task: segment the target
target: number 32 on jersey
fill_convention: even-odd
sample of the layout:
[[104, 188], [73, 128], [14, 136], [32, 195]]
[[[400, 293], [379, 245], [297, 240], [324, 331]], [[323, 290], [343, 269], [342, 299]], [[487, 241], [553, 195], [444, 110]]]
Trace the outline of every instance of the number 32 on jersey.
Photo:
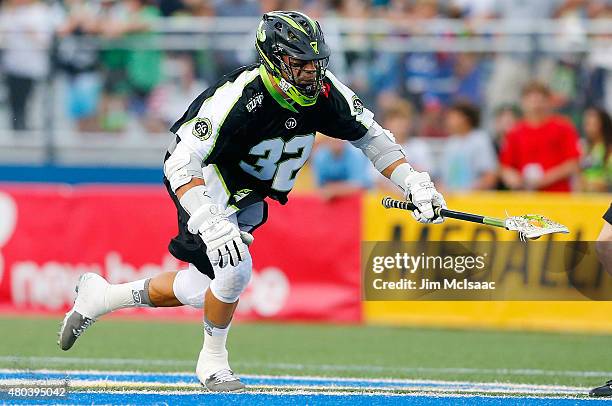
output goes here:
[[[286, 142], [281, 138], [266, 139], [253, 147], [250, 151], [250, 155], [260, 157], [253, 166], [243, 161], [240, 162], [240, 166], [244, 171], [260, 180], [266, 181], [273, 179], [272, 184], [272, 188], [276, 190], [286, 192], [291, 190], [295, 182], [297, 172], [304, 164], [308, 158], [312, 149], [315, 137], [313, 133], [294, 137], [290, 140]], [[283, 159], [283, 154], [300, 154], [291, 158]]]

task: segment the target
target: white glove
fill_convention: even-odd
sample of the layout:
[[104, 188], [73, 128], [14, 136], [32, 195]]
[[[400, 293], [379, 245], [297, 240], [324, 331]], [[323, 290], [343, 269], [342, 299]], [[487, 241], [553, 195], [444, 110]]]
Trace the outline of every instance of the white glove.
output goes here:
[[199, 234], [206, 245], [207, 249], [207, 254], [212, 265], [217, 265], [222, 268], [229, 264], [235, 266], [244, 259], [247, 250], [247, 246], [243, 240], [239, 228], [224, 215], [222, 206], [212, 203], [201, 206], [191, 217], [187, 224], [189, 231], [194, 234]]
[[434, 211], [435, 207], [447, 208], [446, 203], [442, 195], [436, 189], [427, 172], [419, 172], [413, 171], [404, 179], [405, 189], [405, 198], [413, 203], [417, 208], [417, 210], [413, 210], [412, 215], [419, 222], [427, 224], [431, 223], [436, 224], [442, 223], [445, 219], [441, 216], [437, 216]]

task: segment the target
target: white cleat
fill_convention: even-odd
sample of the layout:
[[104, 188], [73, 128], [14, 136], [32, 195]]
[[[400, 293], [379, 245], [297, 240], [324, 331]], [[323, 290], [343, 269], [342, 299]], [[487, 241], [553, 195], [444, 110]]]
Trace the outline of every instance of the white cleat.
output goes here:
[[75, 290], [77, 294], [75, 299], [73, 308], [67, 313], [61, 325], [59, 334], [58, 344], [62, 350], [69, 350], [73, 345], [78, 337], [88, 328], [101, 316], [107, 313], [105, 302], [106, 290], [109, 285], [107, 281], [99, 275], [94, 273], [86, 273], [80, 277]]
[[227, 369], [223, 369], [213, 374], [205, 380], [203, 385], [209, 390], [213, 392], [241, 392], [245, 390], [245, 386], [235, 374], [231, 370]]
[[227, 350], [224, 354], [216, 355], [212, 355], [203, 349], [201, 350], [196, 369], [196, 373], [201, 384], [209, 390], [215, 392], [241, 392], [245, 390], [245, 386], [230, 368], [228, 363]]

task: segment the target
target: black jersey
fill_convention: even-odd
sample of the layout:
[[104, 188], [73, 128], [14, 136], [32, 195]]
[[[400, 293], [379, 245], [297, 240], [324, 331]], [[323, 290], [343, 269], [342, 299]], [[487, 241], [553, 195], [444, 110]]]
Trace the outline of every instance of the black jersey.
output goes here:
[[373, 122], [373, 114], [365, 108], [359, 98], [328, 71], [324, 80], [323, 90], [314, 105], [306, 107], [288, 104], [272, 87], [265, 69], [259, 65], [251, 65], [240, 68], [224, 77], [197, 97], [182, 117], [170, 128], [177, 136], [177, 142], [184, 142], [201, 158], [207, 185], [220, 190], [227, 195], [227, 205], [240, 207], [267, 196], [277, 200], [284, 204], [294, 184], [297, 173], [307, 160], [312, 149], [316, 131], [328, 136], [352, 141], [363, 137]]

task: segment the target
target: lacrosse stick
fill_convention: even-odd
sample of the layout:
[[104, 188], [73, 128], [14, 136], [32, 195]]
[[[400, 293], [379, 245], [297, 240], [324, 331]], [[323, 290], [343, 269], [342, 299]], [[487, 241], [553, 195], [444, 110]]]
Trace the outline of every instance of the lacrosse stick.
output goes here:
[[[568, 228], [541, 215], [533, 215], [512, 216], [505, 219], [501, 219], [450, 210], [438, 207], [434, 209], [436, 215], [466, 221], [500, 227], [510, 231], [517, 231], [522, 240], [529, 239], [537, 239], [543, 235], [557, 233], [569, 233]], [[416, 206], [410, 202], [397, 200], [390, 197], [384, 197], [381, 204], [386, 208], [395, 208], [412, 211], [416, 209]]]

